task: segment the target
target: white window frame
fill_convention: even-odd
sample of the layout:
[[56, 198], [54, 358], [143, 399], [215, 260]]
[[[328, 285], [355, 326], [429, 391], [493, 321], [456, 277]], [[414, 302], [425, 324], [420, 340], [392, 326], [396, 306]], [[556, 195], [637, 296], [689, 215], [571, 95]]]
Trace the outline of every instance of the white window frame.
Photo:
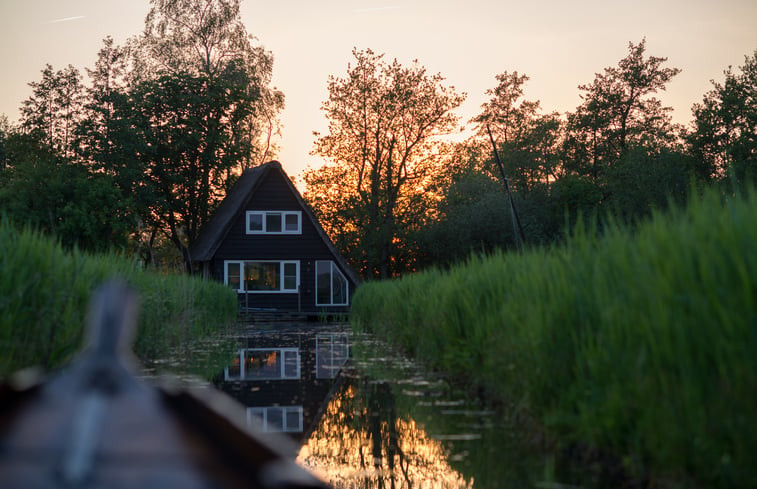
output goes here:
[[[227, 381], [255, 381], [278, 380], [299, 380], [301, 377], [301, 357], [299, 348], [247, 348], [239, 350], [238, 356], [239, 366], [240, 371], [238, 377], [229, 375], [229, 367], [224, 368], [224, 379]], [[245, 355], [248, 351], [265, 352], [277, 352], [281, 360], [279, 375], [273, 376], [247, 377]], [[286, 366], [286, 354], [296, 354], [296, 373], [293, 375], [287, 375]]]
[[[300, 286], [300, 261], [296, 260], [224, 260], [224, 284], [229, 286], [229, 269], [230, 265], [239, 265], [240, 274], [239, 287], [235, 289], [237, 293], [276, 294], [289, 293], [298, 293]], [[279, 263], [280, 287], [278, 290], [245, 290], [245, 284], [246, 280], [245, 267], [247, 263]], [[285, 275], [286, 264], [292, 264], [296, 265], [295, 288], [286, 288]]]
[[[277, 432], [300, 433], [304, 431], [303, 422], [303, 406], [298, 405], [294, 406], [256, 406], [247, 408], [247, 423], [248, 427], [253, 427], [253, 417], [256, 415], [262, 424], [262, 428], [264, 432]], [[281, 410], [282, 426], [271, 426], [269, 423], [269, 413], [274, 410]], [[298, 418], [296, 426], [290, 426], [288, 422], [288, 414], [296, 414]]]
[[[268, 210], [266, 211], [246, 211], [245, 228], [246, 234], [251, 235], [298, 235], [302, 234], [302, 211], [288, 211]], [[267, 225], [267, 217], [274, 214], [280, 214], [281, 218], [281, 231], [270, 231], [266, 229]], [[253, 215], [258, 215], [262, 217], [262, 230], [255, 230], [251, 229], [251, 219]], [[286, 220], [287, 216], [296, 216], [297, 220], [297, 228], [294, 230], [286, 230]]]
[[[341, 271], [334, 261], [320, 260], [315, 263], [315, 281], [316, 285], [315, 290], [315, 296], [316, 306], [345, 306], [349, 305], [349, 281], [345, 275]], [[318, 268], [318, 263], [329, 263], [331, 267], [329, 276], [330, 302], [324, 303], [319, 302], [318, 285], [319, 285]], [[335, 303], [334, 300], [333, 279], [333, 275], [336, 271], [345, 281], [345, 303]]]
[[350, 335], [347, 333], [318, 333], [316, 336], [316, 378], [321, 379], [334, 379], [342, 368], [346, 363], [350, 355]]

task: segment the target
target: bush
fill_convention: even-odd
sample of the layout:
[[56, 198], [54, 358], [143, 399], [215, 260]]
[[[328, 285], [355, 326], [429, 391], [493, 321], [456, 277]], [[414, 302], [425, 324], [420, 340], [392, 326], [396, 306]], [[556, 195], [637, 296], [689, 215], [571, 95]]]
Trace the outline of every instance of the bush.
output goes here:
[[0, 378], [21, 368], [38, 364], [48, 371], [65, 364], [82, 346], [84, 324], [91, 292], [99, 284], [113, 277], [121, 278], [137, 289], [141, 302], [135, 352], [142, 361], [165, 355], [173, 348], [208, 334], [236, 320], [236, 295], [224, 286], [184, 275], [168, 275], [143, 271], [137, 262], [115, 255], [90, 255], [77, 250], [67, 251], [56, 241], [29, 229], [17, 230], [6, 219], [0, 219], [0, 336]]

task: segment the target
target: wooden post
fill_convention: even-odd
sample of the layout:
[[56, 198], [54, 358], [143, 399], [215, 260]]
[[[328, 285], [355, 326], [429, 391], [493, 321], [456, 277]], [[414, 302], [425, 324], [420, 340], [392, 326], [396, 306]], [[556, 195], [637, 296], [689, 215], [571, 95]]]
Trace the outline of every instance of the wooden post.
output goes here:
[[509, 180], [506, 176], [504, 167], [500, 159], [496, 145], [488, 123], [486, 126], [496, 161], [504, 182], [510, 206], [512, 221], [516, 246], [520, 249], [525, 241], [525, 237], [517, 211], [515, 207], [509, 184]]

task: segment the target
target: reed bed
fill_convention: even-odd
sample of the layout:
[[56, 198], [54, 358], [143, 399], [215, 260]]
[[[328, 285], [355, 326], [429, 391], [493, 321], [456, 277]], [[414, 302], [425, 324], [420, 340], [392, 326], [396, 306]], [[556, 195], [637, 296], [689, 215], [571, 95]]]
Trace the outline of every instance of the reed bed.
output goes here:
[[75, 250], [65, 250], [58, 242], [30, 229], [18, 230], [3, 218], [0, 222], [0, 361], [0, 378], [22, 368], [35, 365], [49, 371], [65, 364], [81, 347], [90, 294], [97, 285], [113, 277], [125, 280], [138, 291], [140, 299], [138, 330], [134, 349], [138, 357], [144, 361], [166, 355], [170, 351], [213, 332], [234, 322], [237, 310], [235, 293], [219, 284], [206, 282], [183, 274], [165, 274], [143, 271], [137, 263], [116, 255], [92, 255]]
[[753, 464], [757, 446], [757, 218], [757, 194], [725, 198], [712, 192], [690, 202], [687, 208], [655, 215], [632, 232], [620, 226], [607, 226], [600, 237], [591, 230], [578, 230], [563, 246], [473, 259], [448, 271], [432, 270], [389, 282], [364, 284], [355, 295], [353, 309], [354, 326], [380, 333], [434, 367], [472, 379], [489, 392], [534, 415], [555, 439], [618, 455], [629, 471], [659, 487], [757, 487], [757, 470]]

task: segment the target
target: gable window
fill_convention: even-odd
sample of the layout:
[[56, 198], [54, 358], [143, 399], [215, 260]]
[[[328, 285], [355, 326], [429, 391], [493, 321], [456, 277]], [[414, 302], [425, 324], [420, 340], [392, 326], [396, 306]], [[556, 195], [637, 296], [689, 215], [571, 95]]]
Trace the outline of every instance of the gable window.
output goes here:
[[301, 211], [246, 211], [246, 234], [302, 234], [301, 227], [302, 215]]
[[348, 305], [348, 283], [345, 277], [333, 261], [316, 261], [316, 305]]
[[263, 260], [259, 261], [224, 261], [224, 283], [239, 293], [249, 292], [254, 293], [289, 293], [298, 291], [300, 282], [299, 271], [299, 261], [284, 261]]
[[225, 380], [273, 380], [300, 379], [300, 356], [298, 348], [252, 348], [241, 350], [231, 365], [225, 369]]
[[345, 333], [321, 333], [316, 335], [316, 378], [321, 379], [334, 379], [347, 361], [349, 357], [350, 336]]

